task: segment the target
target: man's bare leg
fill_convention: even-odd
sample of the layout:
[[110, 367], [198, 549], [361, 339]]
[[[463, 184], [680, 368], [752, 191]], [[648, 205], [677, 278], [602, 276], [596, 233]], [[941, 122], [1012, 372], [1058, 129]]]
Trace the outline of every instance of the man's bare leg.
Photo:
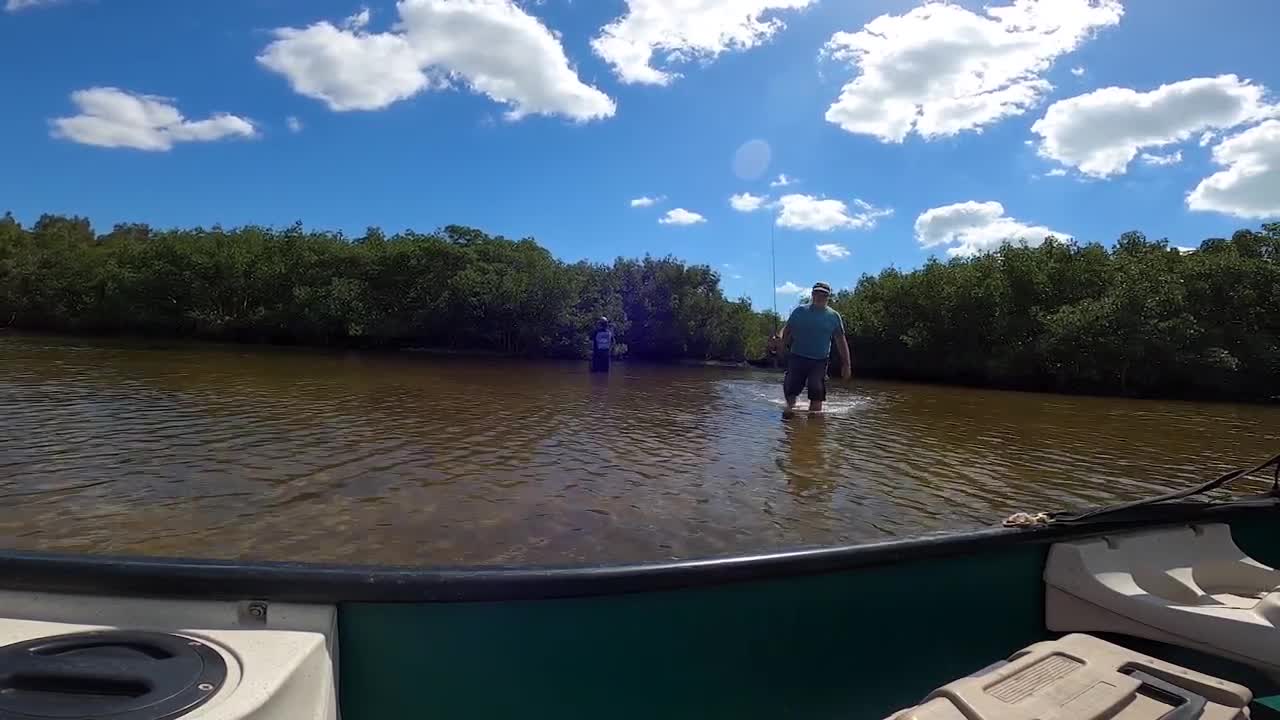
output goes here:
[[808, 377], [807, 386], [809, 401], [809, 413], [819, 413], [822, 411], [826, 393], [826, 383], [825, 378], [827, 363], [823, 363], [815, 368], [814, 372]]
[[786, 407], [783, 413], [783, 417], [793, 417], [795, 406], [799, 396], [785, 396]]

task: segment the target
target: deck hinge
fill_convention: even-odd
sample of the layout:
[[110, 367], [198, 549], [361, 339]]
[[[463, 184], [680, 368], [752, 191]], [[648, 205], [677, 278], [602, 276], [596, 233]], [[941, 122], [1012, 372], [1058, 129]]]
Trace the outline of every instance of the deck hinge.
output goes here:
[[238, 619], [241, 624], [249, 624], [266, 625], [268, 617], [268, 603], [263, 600], [250, 600], [240, 602], [238, 608]]

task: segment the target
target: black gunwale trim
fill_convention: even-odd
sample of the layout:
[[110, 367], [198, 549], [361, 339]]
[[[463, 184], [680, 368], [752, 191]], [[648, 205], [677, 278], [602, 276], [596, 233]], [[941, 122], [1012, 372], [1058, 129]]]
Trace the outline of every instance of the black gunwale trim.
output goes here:
[[1140, 514], [1104, 518], [1081, 524], [1059, 524], [1023, 530], [1000, 528], [940, 534], [852, 546], [798, 550], [768, 554], [641, 565], [557, 568], [479, 568], [425, 569], [320, 565], [313, 564], [73, 555], [31, 552], [0, 552], [0, 589], [29, 591], [197, 599], [262, 599], [280, 602], [337, 603], [355, 602], [398, 603], [513, 601], [626, 594], [823, 574], [903, 561], [961, 555], [990, 549], [1100, 535], [1128, 529], [1192, 522], [1216, 522], [1277, 513], [1280, 501], [1268, 499], [1221, 503], [1190, 502], [1147, 507]]

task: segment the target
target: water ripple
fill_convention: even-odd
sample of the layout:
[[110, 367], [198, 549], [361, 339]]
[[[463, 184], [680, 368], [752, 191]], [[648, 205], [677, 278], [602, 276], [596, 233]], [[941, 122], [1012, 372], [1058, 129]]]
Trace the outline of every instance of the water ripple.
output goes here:
[[63, 551], [427, 565], [632, 562], [844, 543], [990, 524], [1013, 511], [1085, 506], [1131, 499], [1188, 485], [1273, 452], [1280, 410], [1260, 407], [1063, 397], [870, 382], [834, 385], [826, 416], [782, 422], [778, 377], [765, 372], [618, 365], [608, 378], [586, 374], [583, 365], [462, 360], [209, 346], [102, 343], [0, 335], [0, 540], [5, 546]]

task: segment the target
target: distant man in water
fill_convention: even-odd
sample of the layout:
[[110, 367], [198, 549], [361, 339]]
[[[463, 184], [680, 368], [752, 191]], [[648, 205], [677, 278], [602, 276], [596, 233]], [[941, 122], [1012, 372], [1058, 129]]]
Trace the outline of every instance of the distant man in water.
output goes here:
[[831, 292], [830, 286], [824, 282], [817, 282], [812, 289], [811, 303], [795, 308], [783, 329], [781, 344], [783, 348], [790, 347], [783, 387], [787, 408], [784, 414], [789, 416], [793, 413], [800, 391], [807, 388], [810, 412], [821, 412], [826, 396], [826, 380], [831, 344], [834, 339], [841, 361], [841, 378], [848, 380], [851, 376], [851, 356], [841, 315], [828, 305]]
[[614, 336], [607, 317], [601, 317], [598, 322], [596, 330], [592, 333], [592, 372], [609, 373]]

